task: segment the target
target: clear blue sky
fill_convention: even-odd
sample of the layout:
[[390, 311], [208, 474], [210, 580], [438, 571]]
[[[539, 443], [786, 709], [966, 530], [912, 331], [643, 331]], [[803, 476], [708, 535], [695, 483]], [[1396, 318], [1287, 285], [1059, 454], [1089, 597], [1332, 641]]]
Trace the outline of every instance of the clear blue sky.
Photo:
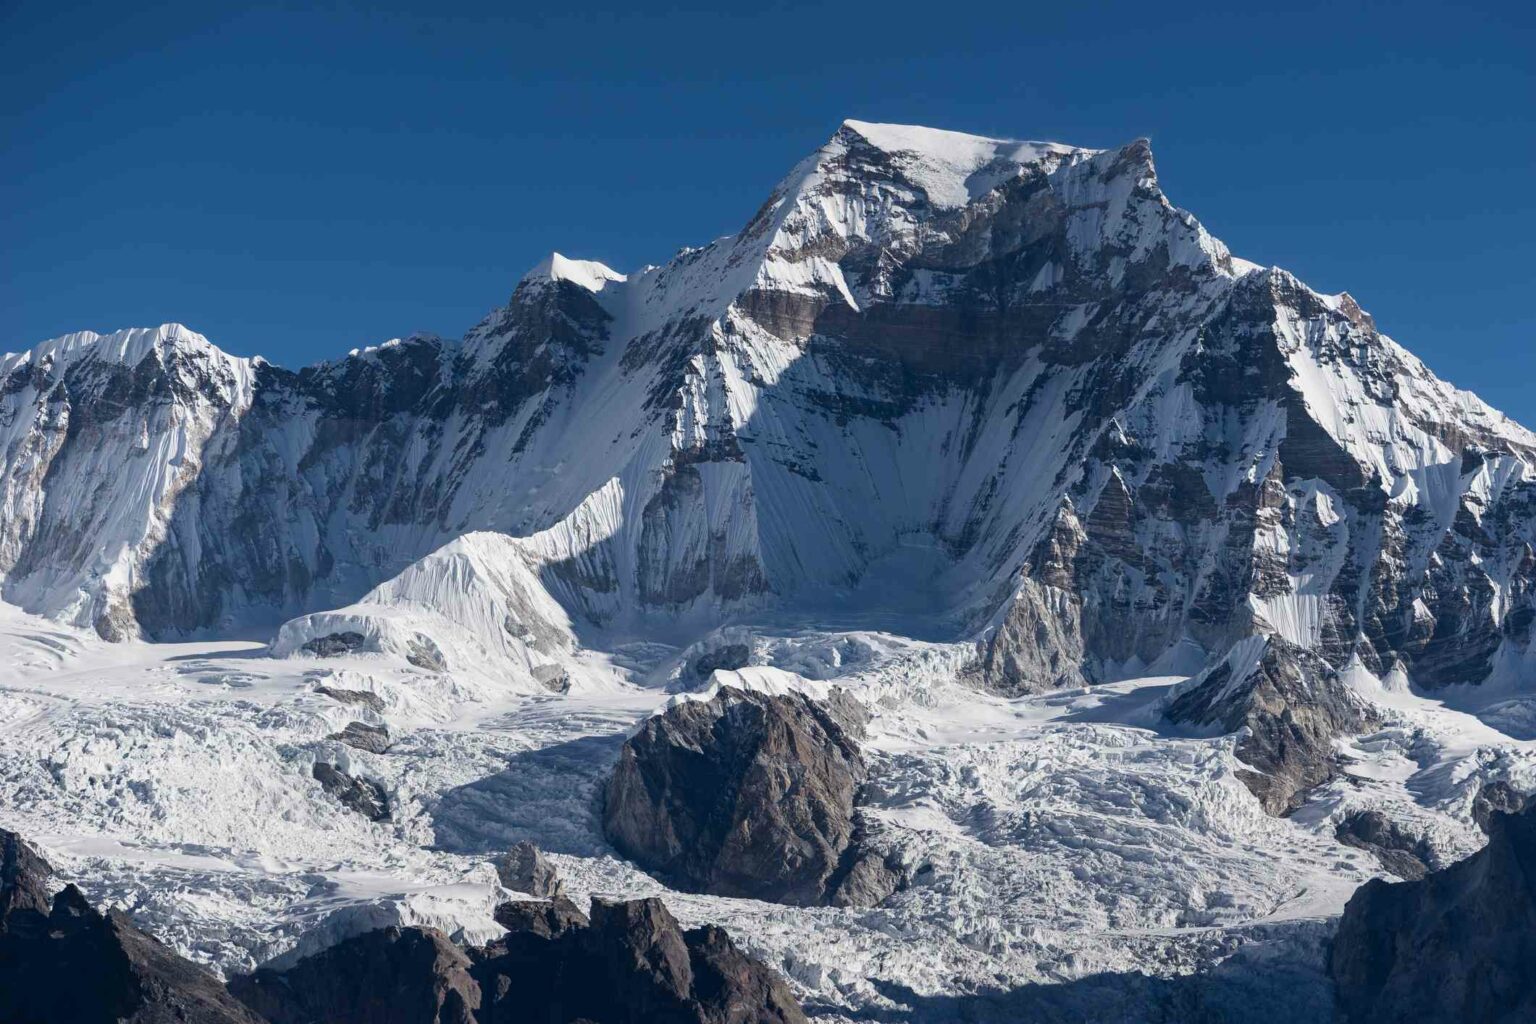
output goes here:
[[85, 5], [0, 1], [0, 350], [14, 350], [67, 331], [184, 321], [228, 350], [300, 365], [417, 329], [457, 336], [508, 295], [518, 277], [550, 249], [628, 269], [741, 227], [780, 176], [850, 116], [1103, 147], [1150, 135], [1165, 190], [1243, 257], [1288, 267], [1323, 291], [1348, 290], [1438, 372], [1536, 427], [1536, 202], [1536, 22], [1527, 3], [1256, 5], [953, 3], [762, 4], [746, 14], [667, 4], [445, 4], [334, 3], [223, 7], [219, 3]]

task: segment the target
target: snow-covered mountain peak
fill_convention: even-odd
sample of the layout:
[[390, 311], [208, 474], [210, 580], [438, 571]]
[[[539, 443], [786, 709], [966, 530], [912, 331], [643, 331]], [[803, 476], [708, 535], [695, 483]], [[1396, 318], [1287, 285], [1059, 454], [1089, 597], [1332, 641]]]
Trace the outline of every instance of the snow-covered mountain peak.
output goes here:
[[922, 187], [930, 203], [941, 208], [958, 208], [982, 195], [1026, 165], [1044, 165], [1079, 156], [1091, 156], [1099, 151], [1052, 142], [1026, 141], [991, 138], [919, 126], [875, 123], [846, 119], [831, 146], [855, 144], [861, 142], [890, 155], [896, 166], [911, 180]]
[[522, 277], [522, 283], [569, 282], [594, 293], [600, 292], [609, 285], [626, 281], [628, 277], [597, 261], [568, 259], [558, 252], [552, 252]]
[[[1299, 647], [1361, 653], [1374, 666], [1414, 657], [1424, 680], [1481, 679], [1502, 636], [1526, 642], [1525, 511], [1536, 461], [1528, 433], [1441, 381], [1383, 335], [1348, 295], [1321, 296], [1284, 272], [1239, 261], [1163, 193], [1146, 139], [1104, 151], [851, 120], [793, 169], [742, 231], [628, 276], [553, 252], [461, 343], [406, 338], [296, 373], [229, 360], [230, 373], [183, 359], [70, 374], [33, 367], [7, 384], [15, 454], [0, 559], [7, 598], [112, 635], [168, 634], [354, 603], [387, 576], [470, 530], [563, 538], [539, 579], [572, 615], [615, 629], [713, 625], [750, 607], [849, 607], [960, 636], [999, 627], [983, 673], [1003, 687], [1106, 678], [1196, 648], [1213, 658], [1266, 623]], [[33, 350], [181, 351], [198, 336], [172, 327], [61, 340]], [[141, 502], [99, 489], [98, 465], [140, 467]], [[1453, 657], [1457, 631], [1476, 637], [1476, 651]], [[102, 522], [122, 546], [100, 561]], [[258, 387], [229, 388], [246, 371]]]

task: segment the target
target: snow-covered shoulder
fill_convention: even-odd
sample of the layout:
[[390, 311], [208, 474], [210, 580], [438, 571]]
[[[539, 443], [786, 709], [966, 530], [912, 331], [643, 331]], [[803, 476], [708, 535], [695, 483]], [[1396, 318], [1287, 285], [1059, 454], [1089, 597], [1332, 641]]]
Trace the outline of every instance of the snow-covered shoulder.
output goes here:
[[451, 673], [458, 682], [481, 683], [488, 692], [543, 692], [570, 688], [577, 643], [567, 614], [540, 583], [535, 560], [516, 539], [487, 531], [461, 536], [414, 563], [349, 606], [300, 616], [282, 625], [270, 649], [276, 658], [299, 656], [326, 658], [381, 654], [430, 672]]

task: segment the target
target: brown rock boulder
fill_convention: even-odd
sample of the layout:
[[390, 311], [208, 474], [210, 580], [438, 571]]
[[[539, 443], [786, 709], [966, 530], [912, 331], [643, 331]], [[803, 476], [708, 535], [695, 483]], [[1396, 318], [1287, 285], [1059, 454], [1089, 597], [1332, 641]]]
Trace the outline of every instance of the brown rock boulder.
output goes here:
[[860, 727], [853, 702], [845, 697], [824, 704], [798, 693], [776, 695], [724, 686], [709, 700], [681, 702], [645, 722], [625, 745], [605, 791], [604, 832], [619, 852], [672, 886], [685, 890], [803, 905], [849, 902], [838, 895], [845, 880], [854, 875], [861, 884], [854, 892], [864, 902], [890, 894], [871, 890], [868, 883], [882, 874], [868, 866], [853, 870], [868, 855], [862, 848], [854, 806], [868, 771], [853, 732]]

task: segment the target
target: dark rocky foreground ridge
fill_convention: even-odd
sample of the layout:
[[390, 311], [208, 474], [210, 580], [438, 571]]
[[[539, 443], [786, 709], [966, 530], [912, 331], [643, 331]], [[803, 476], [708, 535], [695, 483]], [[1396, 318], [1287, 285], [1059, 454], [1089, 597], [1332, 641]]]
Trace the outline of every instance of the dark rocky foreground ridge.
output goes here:
[[0, 1020], [12, 1024], [91, 1024], [113, 1022], [132, 1024], [261, 1024], [261, 1018], [230, 995], [218, 979], [143, 932], [120, 912], [99, 913], [72, 883], [53, 895], [52, 868], [15, 833], [0, 830], [0, 1007]]
[[1512, 1024], [1536, 1020], [1536, 811], [1535, 807], [1516, 814], [1493, 814], [1488, 845], [1468, 858], [1420, 880], [1392, 884], [1376, 879], [1360, 887], [1346, 906], [1332, 950], [1331, 965], [1342, 1013], [1348, 1024], [1444, 1024]]
[[803, 1024], [806, 1018], [783, 980], [740, 951], [723, 930], [710, 926], [684, 931], [657, 898], [618, 903], [593, 900], [591, 921], [564, 898], [504, 904], [496, 915], [509, 934], [486, 947], [462, 949], [433, 928], [391, 927], [348, 938], [280, 972], [264, 968], [224, 983], [141, 931], [117, 910], [101, 915], [72, 884], [51, 896], [51, 868], [17, 835], [0, 829], [0, 1020], [8, 1024], [481, 1024], [588, 1021], [592, 1024]]

